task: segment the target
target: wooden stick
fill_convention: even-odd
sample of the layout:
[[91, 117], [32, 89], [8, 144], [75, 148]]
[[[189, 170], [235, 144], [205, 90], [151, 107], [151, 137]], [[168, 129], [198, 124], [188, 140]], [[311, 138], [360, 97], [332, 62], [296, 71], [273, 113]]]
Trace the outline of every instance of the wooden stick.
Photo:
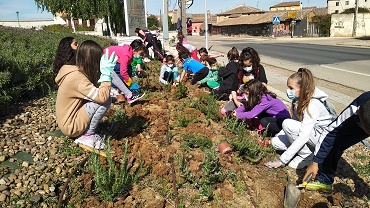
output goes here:
[[93, 152], [101, 156], [106, 157], [107, 157], [105, 152], [103, 151], [105, 150], [100, 150], [94, 149], [86, 145], [80, 144], [79, 143], [79, 147], [81, 147], [81, 148], [90, 152]]

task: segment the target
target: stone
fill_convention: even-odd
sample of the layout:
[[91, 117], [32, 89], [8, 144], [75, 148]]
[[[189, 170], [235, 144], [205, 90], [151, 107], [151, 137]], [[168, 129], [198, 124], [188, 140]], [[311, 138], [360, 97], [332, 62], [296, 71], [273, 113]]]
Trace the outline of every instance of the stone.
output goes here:
[[41, 199], [41, 195], [40, 194], [36, 194], [29, 198], [30, 201], [34, 203], [38, 203]]
[[0, 202], [5, 202], [6, 200], [6, 195], [3, 193], [1, 193], [0, 196]]
[[29, 163], [25, 161], [22, 163], [22, 167], [28, 167], [29, 165]]
[[53, 186], [49, 187], [49, 191], [52, 192], [56, 191], [55, 190], [55, 188], [56, 187]]
[[59, 174], [61, 173], [61, 168], [59, 167], [56, 168], [56, 173]]
[[4, 162], [6, 159], [7, 158], [3, 155], [1, 155], [0, 158], [0, 162]]
[[6, 183], [5, 179], [1, 178], [0, 181], [0, 185], [5, 185]]
[[21, 191], [19, 190], [15, 190], [14, 193], [15, 195], [20, 196], [21, 196]]
[[4, 191], [4, 190], [8, 189], [8, 186], [6, 185], [0, 185], [0, 191]]

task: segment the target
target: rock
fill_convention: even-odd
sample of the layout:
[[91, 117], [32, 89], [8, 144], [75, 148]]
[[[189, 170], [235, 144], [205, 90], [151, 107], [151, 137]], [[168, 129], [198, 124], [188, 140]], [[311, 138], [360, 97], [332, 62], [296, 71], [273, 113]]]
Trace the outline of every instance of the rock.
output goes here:
[[20, 196], [21, 196], [21, 191], [19, 190], [15, 190], [14, 193], [15, 195]]
[[1, 178], [0, 181], [0, 185], [5, 185], [6, 183], [5, 179]]
[[4, 191], [4, 190], [8, 189], [8, 186], [6, 185], [0, 185], [0, 191]]
[[59, 167], [56, 168], [56, 173], [59, 174], [61, 173], [61, 168]]
[[56, 191], [55, 190], [55, 187], [51, 186], [50, 188], [49, 186], [49, 191], [52, 192]]
[[38, 203], [41, 199], [41, 195], [40, 194], [36, 194], [29, 198], [30, 201], [34, 203]]
[[6, 198], [6, 195], [3, 193], [1, 193], [0, 196], [0, 202], [5, 202]]
[[3, 155], [1, 155], [0, 158], [0, 162], [4, 162], [6, 159], [7, 158]]
[[49, 186], [46, 184], [45, 183], [43, 187], [44, 191], [48, 192], [49, 190]]
[[25, 161], [22, 163], [22, 167], [28, 167], [29, 165], [29, 163]]

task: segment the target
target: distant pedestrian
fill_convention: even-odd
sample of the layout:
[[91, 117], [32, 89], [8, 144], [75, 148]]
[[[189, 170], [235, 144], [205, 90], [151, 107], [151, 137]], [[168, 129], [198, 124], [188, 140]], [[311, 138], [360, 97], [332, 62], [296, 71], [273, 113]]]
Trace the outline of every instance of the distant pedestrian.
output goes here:
[[287, 165], [292, 168], [299, 169], [306, 167], [312, 162], [313, 156], [313, 150], [319, 142], [320, 135], [324, 132], [327, 127], [332, 121], [332, 116], [324, 104], [328, 97], [326, 93], [315, 87], [314, 78], [310, 70], [301, 67], [298, 71], [290, 76], [287, 81], [287, 97], [292, 100], [291, 109], [292, 119], [285, 119], [282, 125], [283, 130], [278, 133], [271, 141], [272, 146], [277, 150], [284, 151], [284, 153], [277, 159], [269, 162], [265, 164], [267, 167], [276, 168]]
[[144, 43], [146, 43], [146, 47], [147, 49], [152, 46], [153, 46], [153, 52], [157, 54], [161, 61], [162, 59], [163, 61], [164, 56], [162, 51], [159, 47], [157, 43], [157, 37], [154, 35], [148, 30], [143, 30], [139, 28], [136, 28], [135, 33], [137, 33], [139, 37], [143, 40]]

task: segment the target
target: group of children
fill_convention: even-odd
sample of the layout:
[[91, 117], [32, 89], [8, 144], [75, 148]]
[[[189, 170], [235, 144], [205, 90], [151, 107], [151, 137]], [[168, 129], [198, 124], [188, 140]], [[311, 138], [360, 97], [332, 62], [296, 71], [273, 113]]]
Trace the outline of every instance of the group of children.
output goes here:
[[[358, 98], [334, 120], [327, 106], [328, 95], [315, 86], [313, 73], [305, 68], [301, 68], [287, 79], [287, 97], [292, 100], [290, 112], [280, 99], [268, 89], [266, 74], [264, 67], [260, 63], [259, 54], [251, 47], [243, 49], [241, 53], [234, 47], [226, 54], [230, 62], [224, 67], [219, 68], [215, 57], [209, 56], [207, 50], [203, 48], [199, 50], [200, 57], [189, 50], [183, 37], [176, 47], [183, 70], [180, 74], [173, 55], [167, 55], [160, 71], [159, 82], [163, 84], [171, 84], [175, 85], [186, 80], [188, 73], [193, 75], [191, 83], [210, 88], [213, 95], [220, 100], [229, 101], [221, 110], [221, 114], [234, 116], [238, 119], [255, 120], [260, 121], [257, 127], [259, 132], [267, 131], [267, 135], [272, 137], [271, 141], [265, 141], [261, 138], [258, 142], [262, 145], [272, 145], [275, 149], [283, 152], [279, 158], [264, 164], [270, 168], [278, 168], [286, 165], [297, 169], [309, 166], [305, 178], [311, 173], [318, 181], [311, 182], [308, 188], [322, 190], [329, 190], [334, 179], [334, 174], [340, 157], [344, 150], [370, 135], [370, 92], [365, 93]], [[62, 132], [68, 136], [77, 137], [75, 141], [98, 149], [105, 148], [101, 137], [95, 133], [95, 129], [109, 107], [110, 103], [110, 91], [113, 84], [120, 89], [128, 99], [137, 99], [143, 96], [139, 91], [139, 87], [133, 79], [133, 74], [145, 76], [141, 58], [146, 49], [142, 41], [136, 40], [129, 45], [117, 46], [111, 46], [103, 50], [98, 44], [92, 41], [85, 41], [78, 46], [76, 39], [70, 38], [61, 40], [53, 68], [59, 72], [55, 80], [58, 85], [58, 93], [56, 105], [57, 122]], [[63, 54], [63, 50], [69, 45], [69, 55]], [[195, 54], [199, 60], [195, 59]]]

